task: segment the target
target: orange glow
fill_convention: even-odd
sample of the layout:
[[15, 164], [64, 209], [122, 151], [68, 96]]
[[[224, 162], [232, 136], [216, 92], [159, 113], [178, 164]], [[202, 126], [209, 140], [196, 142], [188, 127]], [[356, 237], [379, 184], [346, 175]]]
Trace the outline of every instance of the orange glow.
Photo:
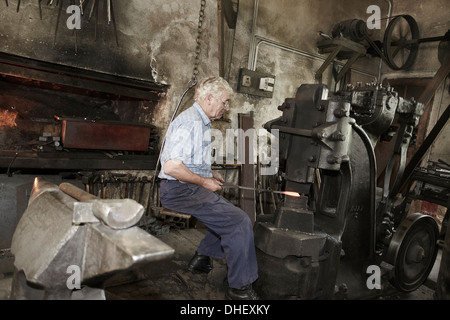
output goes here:
[[300, 197], [300, 194], [296, 192], [288, 191], [281, 191], [281, 193], [289, 196], [296, 197]]
[[16, 112], [10, 112], [7, 110], [0, 110], [0, 126], [4, 126], [13, 127], [17, 126], [16, 122], [15, 121], [18, 113]]

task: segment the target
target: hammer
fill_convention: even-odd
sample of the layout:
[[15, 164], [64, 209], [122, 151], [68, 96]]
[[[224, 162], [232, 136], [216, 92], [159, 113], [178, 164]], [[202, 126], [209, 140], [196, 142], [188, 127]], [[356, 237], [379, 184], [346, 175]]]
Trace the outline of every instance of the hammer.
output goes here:
[[93, 222], [97, 219], [103, 221], [105, 224], [113, 229], [124, 229], [135, 225], [141, 218], [144, 212], [144, 208], [142, 205], [131, 199], [101, 199], [80, 189], [72, 184], [64, 182], [59, 185], [60, 190], [79, 201], [74, 210], [76, 214], [83, 213], [81, 220], [85, 219], [87, 216], [87, 221], [76, 220], [80, 223], [87, 222]]

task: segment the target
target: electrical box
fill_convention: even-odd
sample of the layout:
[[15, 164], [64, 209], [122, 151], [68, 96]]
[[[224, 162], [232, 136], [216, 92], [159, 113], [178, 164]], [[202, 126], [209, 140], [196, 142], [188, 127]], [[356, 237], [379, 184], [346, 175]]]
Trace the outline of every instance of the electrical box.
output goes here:
[[238, 88], [237, 91], [241, 93], [268, 98], [272, 98], [275, 84], [275, 76], [270, 74], [252, 70], [241, 68], [239, 74]]

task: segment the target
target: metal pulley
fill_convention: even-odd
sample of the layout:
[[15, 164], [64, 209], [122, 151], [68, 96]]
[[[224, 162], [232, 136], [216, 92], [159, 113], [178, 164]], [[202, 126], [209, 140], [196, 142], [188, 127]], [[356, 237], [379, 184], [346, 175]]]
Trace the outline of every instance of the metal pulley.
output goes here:
[[[318, 43], [319, 53], [330, 53], [330, 55], [316, 74], [316, 79], [320, 78], [325, 68], [331, 63], [334, 58], [340, 59], [349, 59], [347, 63], [336, 78], [336, 83], [340, 80], [354, 62], [360, 57], [368, 53], [372, 54], [379, 57], [393, 70], [401, 70], [410, 68], [416, 60], [420, 43], [439, 41], [438, 57], [442, 65], [450, 51], [450, 30], [443, 36], [424, 38], [419, 38], [419, 29], [417, 23], [413, 17], [409, 15], [399, 15], [393, 17], [387, 27], [383, 37], [383, 42], [371, 40], [370, 32], [365, 21], [357, 19], [353, 19], [340, 22], [333, 27], [331, 36], [327, 35], [322, 32], [318, 33], [325, 39]], [[364, 40], [368, 43], [369, 47], [361, 44]]]
[[[395, 17], [390, 21], [388, 26], [384, 35], [383, 48], [385, 60], [391, 69], [398, 70], [407, 69], [412, 66], [417, 56], [420, 43], [439, 41], [441, 41], [439, 46], [448, 48], [448, 44], [450, 40], [450, 32], [448, 32], [443, 36], [424, 38], [419, 38], [419, 29], [417, 23], [413, 17], [409, 15], [400, 15]], [[444, 61], [440, 59], [441, 63]]]
[[390, 282], [399, 290], [403, 292], [410, 292], [416, 290], [424, 283], [433, 267], [438, 250], [437, 243], [439, 232], [437, 224], [434, 219], [430, 216], [419, 213], [413, 213], [404, 220], [397, 229], [390, 243], [386, 256], [385, 261], [393, 266], [393, 273]]
[[352, 19], [350, 20], [342, 21], [334, 26], [332, 32], [332, 37], [335, 38], [343, 37], [351, 40], [357, 42], [363, 41], [368, 33], [368, 30], [366, 22], [362, 20], [356, 19]]
[[409, 15], [401, 15], [394, 18], [389, 24], [384, 35], [383, 48], [386, 61], [390, 68], [397, 70], [406, 69], [412, 66], [417, 56], [418, 50], [419, 31], [418, 26], [414, 18]]

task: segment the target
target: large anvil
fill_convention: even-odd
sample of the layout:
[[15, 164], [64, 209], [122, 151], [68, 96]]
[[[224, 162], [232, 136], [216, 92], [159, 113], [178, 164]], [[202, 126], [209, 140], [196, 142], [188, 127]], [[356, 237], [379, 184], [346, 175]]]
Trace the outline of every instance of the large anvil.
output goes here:
[[39, 177], [35, 179], [27, 208], [18, 224], [13, 236], [11, 250], [15, 257], [14, 264], [15, 269], [10, 299], [104, 299], [103, 283], [114, 274], [173, 256], [174, 249], [135, 225], [143, 215], [144, 209], [138, 202], [129, 199], [101, 200], [68, 183], [62, 183], [59, 187]]

